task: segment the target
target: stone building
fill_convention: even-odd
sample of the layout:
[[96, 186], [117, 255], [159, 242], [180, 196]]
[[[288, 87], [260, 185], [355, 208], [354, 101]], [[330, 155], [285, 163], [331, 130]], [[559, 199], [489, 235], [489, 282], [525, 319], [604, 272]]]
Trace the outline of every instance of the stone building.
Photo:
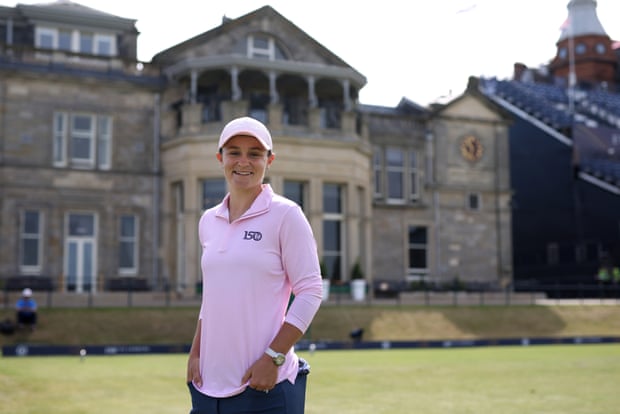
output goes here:
[[27, 283], [37, 287], [51, 281], [57, 290], [80, 292], [113, 289], [127, 278], [144, 287], [156, 270], [157, 248], [159, 180], [157, 128], [155, 121], [158, 94], [163, 84], [158, 73], [150, 75], [136, 68], [137, 31], [133, 20], [112, 16], [71, 3], [61, 2], [42, 6], [19, 5], [14, 8], [0, 7], [0, 120], [0, 276], [5, 280], [27, 276]]
[[46, 5], [0, 8], [0, 69], [0, 232], [2, 239], [0, 278], [6, 281], [31, 276], [49, 278], [58, 290], [78, 292], [132, 287], [157, 290], [169, 284], [181, 294], [193, 294], [200, 278], [197, 224], [203, 210], [219, 202], [226, 192], [225, 182], [215, 155], [217, 138], [223, 125], [234, 116], [249, 115], [266, 123], [273, 135], [276, 160], [265, 177], [275, 190], [300, 203], [312, 226], [327, 279], [346, 283], [358, 263], [368, 281], [427, 281], [440, 284], [458, 281], [496, 286], [511, 280], [510, 196], [507, 143], [508, 117], [483, 95], [473, 78], [463, 95], [444, 106], [426, 109], [404, 98], [395, 108], [362, 105], [357, 98], [366, 81], [364, 76], [269, 6], [254, 11], [158, 53], [149, 63], [136, 62], [136, 21], [110, 15], [65, 1]]

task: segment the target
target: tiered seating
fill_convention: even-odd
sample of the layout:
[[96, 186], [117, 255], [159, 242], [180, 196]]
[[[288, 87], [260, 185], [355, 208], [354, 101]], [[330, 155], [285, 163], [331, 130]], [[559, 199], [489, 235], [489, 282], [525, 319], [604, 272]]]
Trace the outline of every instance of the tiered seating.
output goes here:
[[620, 95], [602, 91], [589, 91], [580, 93], [577, 102], [580, 109], [594, 116], [601, 121], [615, 128], [620, 128]]
[[492, 80], [483, 80], [483, 88], [488, 93], [493, 93], [502, 98], [549, 125], [558, 130], [568, 128], [572, 125], [572, 119], [567, 109], [567, 96], [558, 88], [551, 85], [529, 84], [512, 81]]
[[[518, 81], [503, 81], [492, 78], [480, 80], [481, 91], [486, 95], [497, 96], [509, 102], [534, 117], [566, 135], [571, 136], [574, 125], [582, 123], [589, 126], [595, 126], [599, 124], [606, 124], [615, 129], [620, 127], [620, 95], [604, 91], [578, 90], [573, 92], [575, 108], [573, 115], [569, 114], [569, 97], [565, 89], [551, 84], [518, 82]], [[584, 151], [579, 158], [579, 169], [613, 185], [620, 187], [620, 167], [619, 154], [610, 154], [598, 155]]]
[[603, 180], [614, 184], [620, 187], [620, 163], [614, 160], [596, 159], [589, 159], [581, 162], [580, 166], [582, 170], [591, 174]]

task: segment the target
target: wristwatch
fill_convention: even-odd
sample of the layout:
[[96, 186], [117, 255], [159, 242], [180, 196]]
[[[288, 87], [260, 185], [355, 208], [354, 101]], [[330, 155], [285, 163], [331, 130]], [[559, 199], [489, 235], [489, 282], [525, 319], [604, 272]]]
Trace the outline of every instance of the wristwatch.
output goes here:
[[276, 366], [282, 366], [285, 361], [285, 355], [281, 353], [279, 353], [270, 348], [266, 348], [268, 349], [264, 352], [271, 357], [273, 361]]

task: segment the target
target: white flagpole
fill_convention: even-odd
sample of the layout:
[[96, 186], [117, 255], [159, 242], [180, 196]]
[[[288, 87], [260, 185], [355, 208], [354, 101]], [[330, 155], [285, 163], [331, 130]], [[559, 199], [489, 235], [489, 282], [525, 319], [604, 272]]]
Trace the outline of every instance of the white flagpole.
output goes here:
[[574, 114], [574, 96], [576, 83], [575, 62], [574, 40], [573, 29], [573, 22], [569, 15], [568, 22], [568, 35], [569, 69], [568, 89], [569, 107], [569, 115], [572, 121]]

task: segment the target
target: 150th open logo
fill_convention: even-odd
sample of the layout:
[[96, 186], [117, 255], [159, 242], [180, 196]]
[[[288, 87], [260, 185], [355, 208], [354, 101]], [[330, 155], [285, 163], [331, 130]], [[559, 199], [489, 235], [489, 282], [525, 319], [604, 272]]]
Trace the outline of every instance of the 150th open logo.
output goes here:
[[244, 234], [244, 240], [249, 240], [260, 241], [262, 238], [262, 233], [257, 231], [245, 231]]

